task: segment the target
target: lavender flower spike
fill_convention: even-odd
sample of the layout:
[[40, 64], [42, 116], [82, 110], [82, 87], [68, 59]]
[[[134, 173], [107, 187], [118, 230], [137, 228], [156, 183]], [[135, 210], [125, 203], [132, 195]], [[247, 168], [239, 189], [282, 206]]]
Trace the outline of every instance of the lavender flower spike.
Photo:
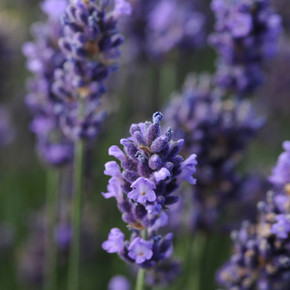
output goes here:
[[[286, 183], [282, 183], [283, 177], [283, 171], [281, 171], [282, 177], [278, 183], [278, 189], [275, 181], [273, 184], [273, 191], [268, 191], [266, 200], [258, 203], [259, 216], [255, 225], [248, 222], [244, 222], [240, 230], [232, 234], [234, 245], [234, 253], [230, 260], [217, 272], [218, 283], [226, 289], [232, 289], [249, 290], [253, 289], [266, 290], [281, 290], [288, 289], [290, 284], [290, 197], [287, 185], [289, 181], [284, 179]], [[281, 160], [290, 162], [290, 154], [281, 153], [275, 168], [279, 168]], [[284, 142], [284, 148], [288, 150], [287, 146], [288, 142]], [[275, 171], [276, 177], [278, 176], [278, 171]]]
[[[173, 252], [172, 245], [173, 234], [169, 233], [163, 237], [158, 234], [159, 227], [166, 225], [168, 221], [167, 208], [178, 201], [178, 196], [174, 194], [184, 180], [194, 183], [195, 179], [191, 176], [196, 172], [196, 155], [192, 154], [186, 161], [179, 154], [183, 144], [183, 139], [176, 141], [172, 140], [173, 132], [169, 127], [163, 134], [160, 125], [163, 115], [158, 111], [153, 116], [153, 122], [133, 124], [130, 129], [131, 136], [120, 141], [123, 147], [123, 151], [117, 146], [110, 147], [109, 154], [117, 158], [120, 162], [120, 167], [114, 160], [105, 164], [105, 174], [111, 176], [108, 187], [108, 193], [102, 193], [106, 198], [115, 197], [124, 222], [128, 223], [128, 227], [132, 232], [130, 241], [124, 241], [124, 235], [116, 229], [111, 230], [108, 241], [103, 243], [103, 248], [108, 252], [117, 252], [121, 258], [142, 268], [151, 269], [158, 265], [162, 268], [163, 262], [169, 258]], [[176, 268], [176, 263], [169, 264]]]
[[[234, 102], [230, 100], [223, 100], [220, 90], [215, 86], [211, 75], [203, 74], [199, 75], [190, 75], [186, 81], [182, 92], [174, 97], [167, 107], [165, 121], [174, 131], [176, 137], [185, 139], [185, 143], [180, 145], [185, 156], [195, 151], [198, 157], [199, 169], [196, 175], [198, 182], [192, 189], [193, 202], [192, 215], [192, 227], [194, 231], [199, 230], [207, 231], [218, 230], [218, 222], [222, 220], [221, 226], [225, 228], [225, 222], [230, 221], [229, 227], [234, 223], [234, 216], [226, 217], [225, 213], [233, 212], [238, 213], [242, 211], [233, 211], [233, 206], [241, 207], [241, 203], [245, 204], [245, 195], [242, 189], [251, 180], [242, 177], [238, 174], [237, 167], [244, 150], [263, 124], [263, 120], [257, 117], [250, 103], [246, 101]], [[183, 178], [193, 185], [194, 180], [190, 174], [190, 168], [196, 159], [189, 157], [182, 165], [182, 174], [177, 178]], [[254, 185], [254, 190], [249, 191], [252, 199], [257, 191]], [[187, 170], [189, 170], [189, 174], [187, 177]], [[256, 207], [252, 206], [254, 212]]]
[[34, 38], [32, 42], [28, 42], [23, 45], [23, 52], [27, 59], [27, 68], [34, 75], [28, 82], [28, 94], [26, 97], [26, 102], [33, 116], [33, 120], [30, 127], [32, 132], [34, 132], [37, 138], [37, 147], [39, 154], [48, 164], [56, 166], [71, 162], [72, 158], [73, 144], [66, 137], [61, 127], [61, 117], [64, 111], [64, 105], [62, 101], [57, 98], [52, 89], [55, 70], [59, 69], [64, 64], [65, 58], [57, 44], [62, 35], [60, 17], [64, 12], [67, 5], [67, 0], [44, 0], [41, 5], [42, 10], [47, 15], [47, 20], [43, 23], [32, 24], [32, 33]]
[[[131, 7], [125, 0], [115, 1], [115, 7], [111, 8], [110, 1], [102, 1], [90, 0], [88, 1], [77, 0], [70, 2], [62, 19], [63, 36], [59, 41], [59, 45], [66, 59], [64, 65], [55, 71], [54, 77], [53, 92], [66, 104], [64, 113], [62, 117], [62, 123], [63, 129], [67, 136], [74, 141], [79, 139], [90, 140], [94, 139], [99, 132], [105, 113], [101, 106], [100, 99], [106, 91], [106, 82], [110, 74], [116, 71], [118, 67], [116, 61], [120, 55], [120, 47], [123, 42], [123, 38], [120, 34], [118, 28], [118, 21], [121, 15], [131, 13]], [[83, 111], [83, 116], [79, 116], [79, 111]]]
[[262, 67], [264, 62], [276, 54], [278, 38], [281, 33], [281, 17], [274, 12], [269, 0], [239, 0], [235, 1], [219, 0], [212, 1], [212, 10], [214, 11], [216, 18], [215, 32], [210, 36], [209, 41], [217, 51], [219, 55], [216, 78], [217, 84], [226, 89], [242, 95], [253, 90], [262, 82], [263, 76]]

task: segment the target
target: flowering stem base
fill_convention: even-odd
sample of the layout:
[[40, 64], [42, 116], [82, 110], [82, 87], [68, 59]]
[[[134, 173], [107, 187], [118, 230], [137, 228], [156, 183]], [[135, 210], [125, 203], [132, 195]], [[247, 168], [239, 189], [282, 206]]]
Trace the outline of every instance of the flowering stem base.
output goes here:
[[47, 227], [46, 242], [45, 265], [45, 273], [44, 290], [55, 290], [57, 283], [57, 249], [54, 237], [56, 223], [57, 221], [57, 214], [58, 192], [58, 188], [59, 172], [54, 169], [48, 169], [47, 174]]

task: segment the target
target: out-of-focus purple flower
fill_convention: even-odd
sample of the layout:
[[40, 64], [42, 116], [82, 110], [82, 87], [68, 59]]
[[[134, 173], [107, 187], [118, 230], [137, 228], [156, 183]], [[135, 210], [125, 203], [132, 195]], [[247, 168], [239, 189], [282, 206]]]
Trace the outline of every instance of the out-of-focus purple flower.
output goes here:
[[69, 248], [71, 242], [72, 236], [72, 231], [71, 227], [69, 223], [62, 223], [58, 224], [55, 235], [55, 239], [59, 248], [64, 250]]
[[[245, 221], [239, 230], [232, 233], [234, 245], [234, 252], [231, 258], [217, 273], [217, 279], [220, 285], [227, 289], [244, 289], [248, 290], [253, 289], [278, 290], [287, 289], [290, 282], [290, 219], [290, 196], [287, 187], [287, 183], [283, 183], [281, 188], [275, 187], [273, 191], [268, 191], [266, 200], [258, 203], [259, 216], [255, 225]], [[290, 156], [287, 154], [288, 160]]]
[[58, 46], [58, 42], [62, 34], [60, 23], [60, 15], [64, 13], [67, 2], [66, 0], [55, 1], [53, 0], [46, 0], [40, 5], [48, 18], [45, 23], [37, 23], [32, 26], [32, 33], [34, 40], [24, 44], [22, 50], [27, 59], [27, 68], [34, 75], [28, 82], [28, 94], [26, 97], [26, 102], [34, 118], [31, 124], [31, 129], [35, 134], [37, 138], [37, 148], [40, 156], [49, 164], [56, 166], [70, 162], [72, 158], [73, 144], [65, 136], [61, 128], [60, 119], [64, 109], [62, 101], [58, 100], [52, 90], [53, 79], [55, 70], [63, 65], [65, 59]]
[[[192, 211], [193, 215], [192, 225], [194, 229], [212, 230], [218, 228], [217, 224], [224, 212], [230, 212], [224, 208], [232, 208], [235, 201], [238, 205], [243, 199], [244, 195], [240, 190], [247, 179], [238, 174], [237, 168], [242, 154], [248, 144], [257, 133], [263, 123], [262, 119], [257, 117], [249, 102], [244, 101], [237, 103], [230, 100], [223, 100], [219, 90], [214, 87], [213, 82], [210, 75], [205, 74], [198, 77], [193, 75], [189, 77], [180, 96], [174, 97], [166, 110], [166, 119], [167, 125], [173, 129], [175, 136], [184, 140], [182, 148], [184, 154], [188, 155], [195, 151], [198, 157], [197, 183], [193, 188], [194, 207]], [[180, 176], [186, 175], [186, 166]], [[194, 183], [193, 179], [190, 183]]]
[[121, 275], [117, 275], [113, 277], [112, 277], [110, 281], [108, 286], [108, 290], [130, 290], [131, 288], [130, 284], [127, 278]]
[[[130, 132], [131, 136], [125, 139], [121, 139], [122, 150], [117, 146], [110, 146], [109, 153], [120, 161], [121, 166], [111, 161], [106, 163], [104, 174], [111, 176], [108, 187], [108, 193], [102, 193], [106, 198], [115, 197], [124, 222], [128, 224], [129, 229], [133, 231], [130, 241], [124, 241], [124, 235], [121, 240], [110, 232], [108, 241], [103, 243], [103, 249], [109, 252], [117, 252], [121, 258], [142, 268], [154, 271], [154, 267], [167, 260], [173, 253], [172, 241], [173, 236], [170, 232], [163, 237], [158, 234], [159, 228], [165, 226], [168, 222], [167, 208], [176, 203], [179, 197], [174, 194], [184, 180], [195, 181], [192, 177], [196, 169], [196, 155], [192, 154], [188, 159], [184, 160], [180, 154], [184, 140], [172, 141], [173, 131], [169, 127], [163, 134], [160, 124], [163, 116], [159, 111], [153, 114], [153, 122], [148, 122], [131, 125]], [[143, 232], [148, 233], [145, 240]], [[174, 270], [170, 266], [167, 271]]]
[[124, 240], [125, 236], [118, 228], [112, 228], [108, 236], [108, 240], [104, 242], [103, 241], [102, 248], [109, 253], [116, 253], [120, 252], [123, 248], [124, 244]]
[[58, 21], [64, 12], [68, 4], [67, 0], [44, 0], [41, 4], [41, 8], [45, 14], [57, 21]]
[[276, 216], [276, 223], [273, 224], [271, 228], [271, 232], [277, 236], [279, 238], [283, 239], [287, 239], [290, 232], [290, 215], [286, 216], [286, 215], [281, 214]]
[[114, 197], [118, 200], [122, 199], [123, 195], [122, 188], [119, 179], [115, 177], [114, 177], [109, 180], [109, 183], [107, 187], [108, 192], [106, 193], [102, 193], [105, 198], [109, 198]]
[[272, 174], [269, 179], [274, 185], [281, 186], [281, 185], [290, 183], [290, 141], [286, 141], [283, 143], [283, 147], [285, 151], [280, 155], [276, 166], [272, 169]]
[[274, 12], [269, 0], [240, 0], [236, 1], [218, 0], [212, 1], [212, 10], [214, 11], [216, 18], [215, 32], [210, 37], [210, 42], [215, 48], [219, 55], [217, 66], [216, 80], [217, 84], [229, 91], [233, 90], [237, 94], [242, 95], [253, 90], [262, 82], [263, 76], [262, 67], [264, 62], [271, 57], [276, 54], [278, 38], [281, 32], [281, 19], [279, 15]]
[[164, 263], [160, 264], [156, 267], [155, 267], [154, 271], [148, 271], [146, 278], [148, 284], [151, 285], [161, 285], [165, 286], [170, 285], [182, 272], [180, 263], [177, 261], [173, 260], [171, 261], [165, 261]]
[[128, 248], [129, 252], [128, 251], [128, 256], [132, 259], [138, 264], [140, 264], [146, 261], [151, 259], [153, 255], [152, 248], [152, 243], [149, 242], [138, 237], [139, 238], [135, 238], [130, 244]]
[[145, 1], [140, 1], [130, 0], [132, 7], [132, 15], [122, 23], [122, 29], [127, 37], [127, 46], [129, 57], [146, 57], [153, 60], [162, 59], [167, 55], [173, 51], [190, 52], [203, 45], [205, 41], [205, 18], [203, 14], [197, 10], [195, 3], [188, 1], [166, 0], [155, 1], [151, 0]]

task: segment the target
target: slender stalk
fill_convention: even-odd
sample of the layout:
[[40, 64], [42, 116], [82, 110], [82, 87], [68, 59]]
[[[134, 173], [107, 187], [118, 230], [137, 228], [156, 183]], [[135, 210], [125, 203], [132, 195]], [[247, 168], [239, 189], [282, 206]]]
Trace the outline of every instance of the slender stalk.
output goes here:
[[[137, 278], [135, 290], [144, 290], [144, 285], [145, 287], [144, 281], [145, 283], [145, 276], [146, 272], [145, 269], [141, 268], [139, 268]], [[147, 232], [148, 231], [144, 230], [142, 232], [142, 239], [146, 240], [147, 236]]]
[[47, 172], [47, 198], [46, 196], [47, 201], [46, 218], [47, 228], [45, 254], [45, 267], [44, 290], [57, 290], [57, 248], [54, 237], [57, 218], [58, 193], [59, 177], [59, 171], [55, 169], [49, 168]]
[[203, 233], [199, 233], [195, 235], [194, 244], [193, 257], [191, 257], [193, 260], [194, 266], [191, 273], [188, 286], [188, 289], [198, 290], [202, 290], [203, 288], [202, 281], [205, 262], [205, 258], [207, 243], [207, 239], [206, 237]]
[[[82, 198], [83, 176], [83, 166], [84, 148], [84, 144], [83, 140], [79, 139], [75, 142], [74, 163], [74, 170], [73, 177], [74, 183], [72, 201], [72, 232], [73, 236], [71, 244], [69, 263], [69, 273], [68, 290], [78, 290], [80, 286], [80, 244], [81, 228], [82, 206]], [[84, 104], [85, 103], [81, 102], [79, 112], [79, 117], [82, 118], [84, 113]]]

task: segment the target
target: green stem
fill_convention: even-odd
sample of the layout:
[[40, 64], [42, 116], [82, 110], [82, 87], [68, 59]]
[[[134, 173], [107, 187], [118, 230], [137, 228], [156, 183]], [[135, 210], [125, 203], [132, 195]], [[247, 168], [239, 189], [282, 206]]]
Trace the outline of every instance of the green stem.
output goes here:
[[[145, 280], [145, 276], [146, 272], [145, 269], [141, 268], [139, 268], [137, 278], [135, 290], [144, 290], [145, 282], [144, 284]], [[146, 240], [147, 236], [147, 232], [148, 231], [144, 230], [142, 232], [142, 239]]]
[[194, 258], [194, 263], [193, 272], [189, 284], [189, 288], [187, 289], [201, 290], [203, 289], [202, 280], [203, 275], [202, 274], [204, 270], [205, 261], [205, 257], [207, 245], [207, 237], [202, 233], [196, 234], [196, 235], [194, 243], [194, 255], [193, 260]]
[[[70, 252], [69, 263], [69, 273], [68, 290], [78, 290], [80, 286], [80, 244], [81, 228], [82, 206], [83, 169], [84, 143], [82, 139], [78, 139], [75, 144], [74, 165], [74, 172], [73, 177], [74, 183], [72, 201], [72, 231], [73, 235]], [[82, 118], [84, 114], [84, 102], [82, 102], [80, 106], [79, 113], [79, 117]]]
[[58, 196], [59, 174], [58, 170], [54, 169], [48, 169], [47, 174], [47, 209], [47, 229], [45, 255], [45, 271], [44, 290], [53, 290], [57, 289], [57, 248], [54, 236], [55, 232], [55, 228], [57, 220], [57, 212]]

